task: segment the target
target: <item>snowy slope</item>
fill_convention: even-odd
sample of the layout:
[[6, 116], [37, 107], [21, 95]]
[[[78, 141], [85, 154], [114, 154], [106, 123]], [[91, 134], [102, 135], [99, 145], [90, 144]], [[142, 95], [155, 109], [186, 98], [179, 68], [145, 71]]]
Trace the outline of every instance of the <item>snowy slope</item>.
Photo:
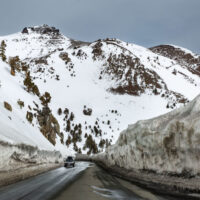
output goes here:
[[[42, 135], [37, 126], [29, 123], [26, 118], [26, 110], [30, 110], [29, 105], [30, 107], [34, 106], [33, 100], [35, 102], [39, 102], [37, 98], [32, 94], [25, 92], [21, 84], [22, 80], [20, 76], [14, 78], [11, 76], [9, 71], [10, 67], [9, 65], [1, 61], [0, 62], [1, 70], [0, 81], [1, 79], [1, 84], [0, 88], [1, 92], [0, 101], [0, 125], [1, 129], [0, 130], [0, 141], [8, 142], [10, 144], [20, 144], [22, 143], [36, 147], [38, 147], [42, 150], [51, 150], [49, 151], [57, 150], [61, 151], [63, 145], [59, 144], [59, 140], [57, 146], [55, 147]], [[25, 106], [22, 108], [18, 105], [17, 101], [25, 98]], [[4, 106], [4, 102], [8, 102], [12, 107], [12, 111], [7, 110]], [[70, 153], [64, 147], [63, 153]]]
[[[129, 44], [116, 39], [110, 39], [100, 40], [90, 43], [72, 40], [64, 36], [55, 29], [47, 26], [39, 26], [24, 29], [22, 33], [18, 33], [8, 36], [0, 37], [0, 42], [4, 40], [6, 44], [6, 62], [0, 62], [1, 69], [0, 78], [2, 85], [0, 89], [1, 94], [1, 111], [0, 115], [4, 115], [4, 120], [0, 121], [5, 126], [15, 127], [16, 124], [19, 124], [17, 131], [20, 132], [18, 138], [6, 131], [0, 135], [0, 139], [16, 143], [23, 142], [35, 144], [41, 148], [53, 148], [58, 149], [65, 153], [76, 151], [86, 153], [96, 153], [105, 149], [109, 144], [113, 144], [117, 139], [121, 131], [126, 128], [128, 124], [133, 123], [140, 119], [147, 119], [166, 112], [172, 109], [176, 108], [192, 99], [199, 93], [200, 85], [200, 79], [198, 75], [191, 72], [188, 68], [183, 66], [166, 56], [159, 55], [154, 53], [150, 50], [134, 44]], [[8, 63], [9, 57], [19, 56], [20, 62], [26, 63], [30, 72], [31, 79], [38, 88], [41, 96], [47, 91], [51, 96], [51, 100], [48, 105], [52, 114], [57, 120], [59, 124], [59, 131], [51, 133], [50, 137], [56, 140], [55, 146], [51, 145], [40, 132], [41, 126], [38, 120], [38, 116], [44, 107], [39, 97], [31, 92], [27, 92], [23, 82], [26, 76], [27, 71], [19, 70], [15, 70], [15, 77], [10, 74], [10, 67]], [[5, 100], [12, 105], [14, 111], [10, 112], [2, 107]], [[35, 115], [31, 124], [26, 120], [27, 111]], [[25, 107], [21, 109], [17, 103], [18, 99], [25, 102]], [[8, 119], [10, 115], [12, 120]]]
[[[20, 78], [16, 77], [15, 79], [10, 75], [9, 68], [10, 68], [7, 64], [0, 61], [1, 69], [1, 86], [0, 91], [1, 89], [0, 104], [0, 127], [1, 127], [0, 131], [1, 139], [10, 143], [16, 142], [17, 143], [23, 142], [35, 146], [39, 146], [42, 148], [52, 150], [53, 146], [44, 138], [36, 127], [30, 127], [29, 122], [25, 119], [26, 113], [23, 111], [28, 108], [28, 104], [32, 104], [30, 103], [37, 99], [35, 99], [34, 95], [24, 92], [24, 89], [20, 85]], [[17, 102], [21, 98], [26, 99], [27, 105], [21, 110]], [[4, 103], [5, 101], [10, 103], [12, 107], [12, 113], [4, 108]], [[31, 136], [36, 135], [33, 137]]]

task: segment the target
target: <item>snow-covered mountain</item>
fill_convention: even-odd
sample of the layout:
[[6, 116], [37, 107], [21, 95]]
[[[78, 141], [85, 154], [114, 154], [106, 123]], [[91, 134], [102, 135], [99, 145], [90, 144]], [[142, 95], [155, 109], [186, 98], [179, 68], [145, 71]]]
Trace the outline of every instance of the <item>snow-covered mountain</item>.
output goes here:
[[[0, 91], [0, 140], [15, 144], [24, 143], [38, 147], [42, 149], [59, 150], [64, 154], [76, 152], [89, 153], [96, 153], [104, 150], [107, 146], [116, 142], [120, 132], [129, 124], [141, 119], [145, 119], [157, 116], [185, 104], [196, 96], [200, 92], [199, 57], [185, 49], [171, 46], [168, 52], [163, 46], [149, 49], [115, 39], [108, 39], [98, 40], [91, 43], [78, 41], [66, 37], [56, 28], [44, 25], [34, 27], [24, 28], [22, 32], [0, 38], [0, 80], [1, 84]], [[177, 54], [176, 58], [173, 52], [177, 52], [177, 48], [187, 55]], [[184, 58], [189, 56], [189, 61]]]

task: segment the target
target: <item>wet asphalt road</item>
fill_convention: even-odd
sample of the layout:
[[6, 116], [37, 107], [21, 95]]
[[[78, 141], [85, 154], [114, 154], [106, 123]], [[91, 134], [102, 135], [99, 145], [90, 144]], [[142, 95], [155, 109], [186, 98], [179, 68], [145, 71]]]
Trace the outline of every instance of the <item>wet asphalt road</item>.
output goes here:
[[102, 169], [94, 164], [86, 162], [77, 162], [75, 168], [66, 168], [62, 167], [42, 174], [25, 180], [2, 188], [0, 190], [0, 200], [64, 200], [68, 199], [73, 200], [107, 200], [111, 199], [122, 200], [164, 200], [167, 198], [163, 198], [149, 192], [130, 183], [117, 178], [112, 176]]
[[71, 184], [64, 190], [57, 195], [53, 200], [69, 200], [67, 199], [74, 200], [129, 200], [164, 200], [164, 198], [161, 198], [154, 194], [131, 183], [118, 178], [110, 174], [95, 164], [91, 164], [88, 169], [83, 172], [78, 179]]
[[76, 164], [76, 167], [72, 168], [66, 168], [62, 167], [42, 174], [28, 179], [8, 186], [4, 187], [0, 189], [0, 200], [45, 200], [51, 198], [62, 190], [79, 175], [81, 171], [85, 170], [89, 165], [90, 164], [85, 162], [81, 162]]

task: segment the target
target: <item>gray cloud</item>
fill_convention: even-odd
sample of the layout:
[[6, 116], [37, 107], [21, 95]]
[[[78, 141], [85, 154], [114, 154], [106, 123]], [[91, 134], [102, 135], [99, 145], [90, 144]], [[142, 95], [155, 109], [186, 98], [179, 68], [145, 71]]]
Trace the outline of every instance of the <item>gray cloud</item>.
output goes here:
[[200, 28], [199, 24], [200, 18], [200, 11], [199, 13], [200, 4], [200, 0], [115, 0], [33, 0], [19, 0], [15, 1], [11, 0], [0, 0], [0, 35], [5, 35], [20, 31], [23, 27], [43, 24], [47, 24], [55, 26], [58, 28], [67, 36], [78, 40], [91, 41], [101, 38], [112, 37], [118, 38], [125, 41], [134, 43], [148, 47], [160, 44], [176, 44], [190, 49], [196, 52], [200, 53], [200, 41], [199, 37], [200, 33]]

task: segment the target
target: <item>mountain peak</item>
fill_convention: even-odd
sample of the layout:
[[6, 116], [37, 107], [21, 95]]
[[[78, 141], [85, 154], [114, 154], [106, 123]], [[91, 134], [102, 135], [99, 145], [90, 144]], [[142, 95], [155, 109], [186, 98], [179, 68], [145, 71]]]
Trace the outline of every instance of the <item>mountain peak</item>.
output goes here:
[[45, 34], [56, 35], [60, 35], [60, 33], [59, 29], [57, 29], [54, 27], [49, 26], [45, 24], [43, 24], [43, 25], [31, 27], [25, 27], [22, 31], [23, 34], [29, 34], [31, 32], [35, 32], [39, 34]]

